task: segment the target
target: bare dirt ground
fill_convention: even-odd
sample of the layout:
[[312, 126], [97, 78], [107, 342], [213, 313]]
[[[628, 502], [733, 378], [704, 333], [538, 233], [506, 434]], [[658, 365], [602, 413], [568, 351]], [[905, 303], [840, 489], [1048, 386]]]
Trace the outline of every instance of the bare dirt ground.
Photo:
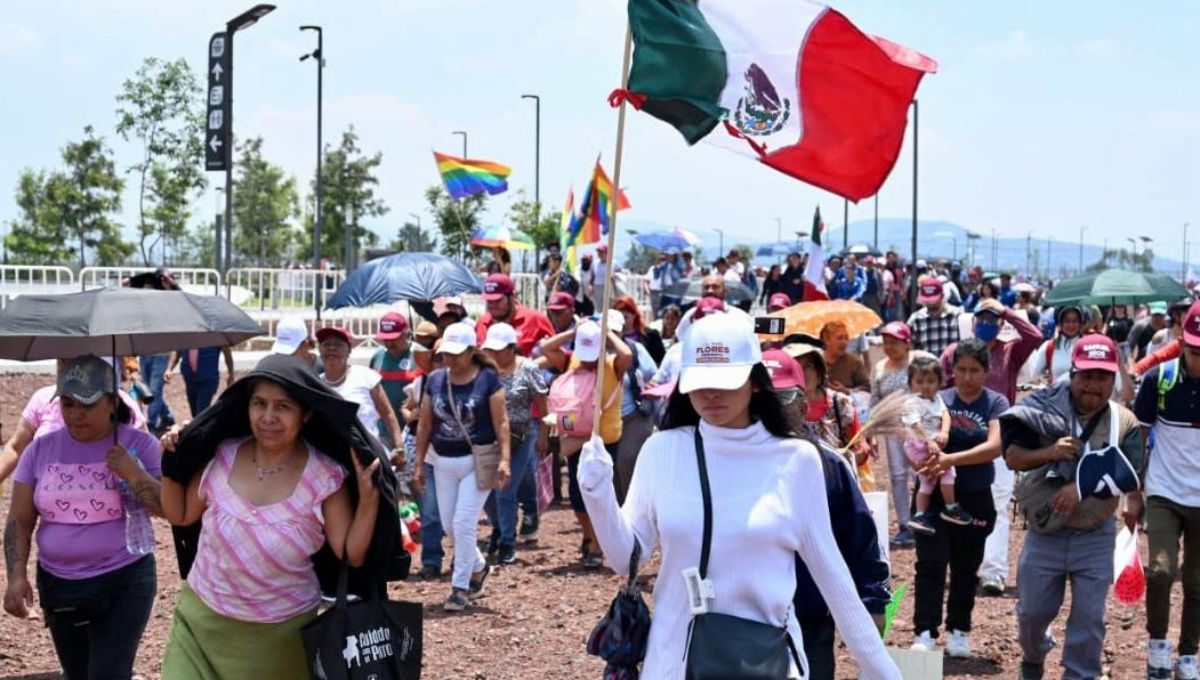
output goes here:
[[[411, 581], [391, 585], [391, 597], [425, 604], [425, 677], [433, 680], [471, 678], [475, 680], [599, 678], [603, 663], [583, 653], [585, 638], [619, 587], [620, 580], [608, 570], [584, 571], [578, 564], [576, 549], [580, 538], [568, 507], [555, 507], [544, 517], [538, 547], [519, 552], [517, 564], [498, 568], [487, 584], [487, 595], [465, 614], [446, 615], [439, 606], [450, 590], [446, 577], [436, 582]], [[1015, 678], [1021, 655], [1016, 639], [1015, 566], [1024, 534], [1018, 522], [1012, 534], [1010, 592], [1005, 598], [980, 598], [976, 604], [971, 642], [976, 653], [971, 660], [945, 660], [946, 678]], [[40, 619], [19, 620], [0, 613], [0, 679], [39, 680], [58, 677], [58, 666], [48, 633]], [[173, 606], [179, 591], [179, 580], [167, 525], [157, 519], [159, 592], [135, 668], [143, 678], [158, 678]], [[1105, 661], [1108, 678], [1125, 680], [1144, 676], [1144, 608], [1128, 608], [1110, 601]], [[6, 436], [11, 433], [31, 392], [50, 381], [49, 376], [13, 374], [0, 376], [0, 417]], [[910, 592], [903, 602], [889, 642], [906, 648], [912, 641], [912, 603], [913, 551], [892, 551], [894, 586], [907, 584]], [[168, 400], [178, 414], [187, 414], [182, 385], [177, 381], [168, 386]], [[840, 650], [838, 678], [853, 679], [857, 672], [846, 650]], [[1060, 644], [1064, 637], [1066, 606], [1052, 629]], [[1047, 661], [1047, 678], [1059, 676], [1057, 649]], [[1179, 612], [1180, 594], [1176, 588], [1172, 611]], [[657, 567], [652, 564], [645, 578], [651, 582]], [[1177, 616], [1170, 637], [1177, 637]]]

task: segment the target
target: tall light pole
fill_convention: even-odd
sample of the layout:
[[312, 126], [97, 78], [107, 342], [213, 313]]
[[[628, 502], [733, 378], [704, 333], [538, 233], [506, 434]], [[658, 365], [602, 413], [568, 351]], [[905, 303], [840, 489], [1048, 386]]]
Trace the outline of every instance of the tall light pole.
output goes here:
[[[317, 66], [317, 126], [316, 130], [317, 150], [316, 175], [316, 195], [313, 234], [313, 271], [319, 271], [322, 254], [323, 222], [323, 188], [324, 183], [322, 170], [323, 152], [322, 134], [323, 130], [323, 70], [326, 64], [323, 49], [323, 28], [316, 25], [301, 25], [300, 31], [315, 31], [317, 35], [317, 48], [312, 52], [303, 55], [298, 59], [302, 62], [310, 58], [314, 59]], [[314, 276], [314, 307], [319, 320], [322, 304], [322, 294], [321, 275]]]
[[1078, 273], [1083, 273], [1083, 255], [1084, 241], [1083, 243], [1084, 234], [1087, 228], [1087, 225], [1081, 225], [1079, 231], [1079, 245], [1078, 268]]
[[466, 131], [456, 130], [458, 131], [452, 131], [452, 135], [462, 135], [462, 147], [463, 149], [462, 154], [463, 158], [468, 158], [468, 135]]
[[878, 251], [879, 229], [879, 203], [878, 192], [874, 197], [873, 201], [874, 205], [873, 225], [874, 229], [873, 234], [873, 248]]
[[796, 236], [796, 241], [797, 249], [800, 249], [801, 240], [809, 235], [809, 232], [799, 230], [794, 232]]
[[843, 248], [848, 250], [848, 199], [844, 199], [843, 226]]
[[777, 241], [782, 247], [782, 221], [780, 217], [774, 217], [777, 224]]
[[913, 144], [912, 219], [911, 240], [913, 275], [910, 282], [909, 291], [911, 305], [915, 307], [917, 299], [918, 285], [918, 277], [916, 267], [916, 263], [918, 259], [918, 166], [919, 134], [918, 130], [919, 122], [919, 102], [915, 98], [912, 103], [913, 111]]
[[[275, 9], [275, 5], [267, 4], [258, 4], [227, 22], [226, 27], [226, 48], [230, 68], [228, 93], [229, 101], [228, 109], [229, 113], [226, 123], [229, 134], [229, 141], [233, 140], [233, 130], [232, 73], [234, 36], [237, 31], [250, 27], [263, 17]], [[233, 150], [231, 145], [227, 150], [227, 159], [225, 189], [225, 223], [228, 253], [232, 254], [232, 242], [229, 237], [232, 231], [233, 219]]]
[[1030, 274], [1031, 264], [1031, 254], [1032, 232], [1028, 232], [1027, 234], [1025, 266], [1025, 272], [1027, 276]]
[[[535, 225], [540, 221], [540, 105], [540, 96], [536, 94], [523, 94], [521, 98], [534, 100], [535, 104], [535, 185], [534, 189], [535, 201]], [[539, 265], [540, 261], [540, 244], [535, 244], [535, 266]]]
[[718, 257], [724, 257], [725, 252], [723, 246], [724, 231], [720, 229], [712, 229], [719, 234], [719, 253]]
[[1047, 277], [1050, 276], [1051, 270], [1051, 236], [1047, 236], [1046, 243], [1046, 253], [1044, 273]]
[[997, 231], [994, 227], [991, 231], [992, 233], [992, 241], [991, 268], [994, 272], [998, 270], [998, 248]]
[[[408, 215], [416, 220], [416, 224], [418, 231], [418, 238], [421, 234], [421, 216], [418, 214], [409, 212]], [[406, 248], [410, 251], [413, 249], [410, 247]]]
[[1183, 224], [1183, 252], [1181, 272], [1181, 281], [1185, 281], [1187, 276], [1189, 254], [1188, 231], [1190, 224], [1188, 221]]

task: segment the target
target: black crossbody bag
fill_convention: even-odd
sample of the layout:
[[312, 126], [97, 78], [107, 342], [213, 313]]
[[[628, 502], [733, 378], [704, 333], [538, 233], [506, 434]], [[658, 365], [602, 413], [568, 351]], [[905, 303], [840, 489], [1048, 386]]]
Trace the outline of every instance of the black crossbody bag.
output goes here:
[[[796, 648], [786, 628], [729, 615], [714, 613], [694, 615], [690, 627], [686, 666], [686, 680], [785, 680], [789, 677], [790, 661], [794, 660], [803, 675], [803, 668]], [[698, 426], [695, 435], [695, 446], [704, 507], [704, 529], [699, 574], [702, 581], [706, 579], [712, 539], [712, 501], [702, 440]]]

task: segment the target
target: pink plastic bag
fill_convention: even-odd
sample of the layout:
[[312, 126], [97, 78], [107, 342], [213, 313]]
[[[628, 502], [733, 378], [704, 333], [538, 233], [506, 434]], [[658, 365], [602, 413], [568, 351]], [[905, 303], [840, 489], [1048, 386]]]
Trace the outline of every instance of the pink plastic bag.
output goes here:
[[536, 480], [539, 514], [544, 513], [553, 501], [554, 471], [556, 456], [552, 454], [541, 458], [536, 469]]
[[1138, 532], [1124, 527], [1117, 537], [1114, 555], [1114, 595], [1117, 601], [1128, 606], [1137, 605], [1143, 598], [1146, 588], [1146, 581], [1137, 541]]

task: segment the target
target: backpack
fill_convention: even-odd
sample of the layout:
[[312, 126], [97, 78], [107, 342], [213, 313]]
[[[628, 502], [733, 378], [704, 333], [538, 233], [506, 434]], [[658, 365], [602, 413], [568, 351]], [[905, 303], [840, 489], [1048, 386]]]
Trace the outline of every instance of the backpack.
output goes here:
[[[561, 375], [551, 386], [548, 397], [548, 411], [554, 415], [560, 435], [586, 438], [591, 436], [594, 422], [594, 394], [598, 370], [582, 370], [574, 368]], [[621, 393], [621, 388], [616, 386], [607, 400], [603, 410], [607, 410]]]
[[1165, 410], [1165, 400], [1167, 395], [1175, 386], [1178, 382], [1179, 376], [1179, 357], [1161, 364], [1157, 386], [1158, 397], [1157, 408], [1159, 412]]
[[642, 392], [645, 388], [646, 382], [639, 370], [639, 355], [638, 346], [642, 346], [640, 342], [626, 340], [632, 351], [632, 359], [627, 370], [627, 379], [633, 388], [634, 402], [637, 411], [643, 415], [652, 415], [655, 410], [655, 404], [650, 400], [641, 398]]

